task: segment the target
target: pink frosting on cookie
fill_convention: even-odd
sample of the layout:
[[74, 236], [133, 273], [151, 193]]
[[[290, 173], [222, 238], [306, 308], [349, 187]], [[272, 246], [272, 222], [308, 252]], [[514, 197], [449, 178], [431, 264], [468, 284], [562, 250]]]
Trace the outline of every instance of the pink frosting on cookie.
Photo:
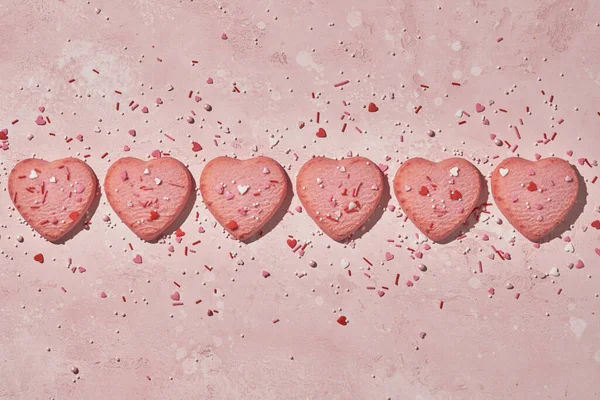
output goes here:
[[83, 161], [73, 158], [66, 158], [50, 162], [38, 159], [27, 159], [20, 162], [13, 168], [9, 177], [8, 189], [11, 198], [16, 208], [27, 222], [42, 236], [48, 240], [54, 242], [59, 240], [72, 230], [83, 217], [93, 202], [97, 187], [97, 179], [92, 169]]
[[437, 163], [421, 158], [412, 158], [404, 163], [397, 172], [394, 181], [394, 192], [402, 208], [410, 219], [426, 236], [435, 241], [440, 241], [446, 238], [460, 226], [470, 215], [481, 195], [481, 176], [478, 170], [467, 160], [460, 158], [450, 158]]
[[499, 209], [513, 226], [530, 241], [539, 241], [552, 232], [565, 218], [576, 202], [579, 188], [578, 178], [575, 170], [567, 161], [557, 158], [548, 158], [537, 161], [531, 161], [518, 158], [509, 158], [502, 161], [493, 172], [491, 178], [492, 194]]
[[230, 235], [239, 240], [246, 240], [261, 229], [275, 214], [285, 199], [288, 189], [288, 179], [286, 173], [277, 161], [267, 157], [258, 157], [246, 160], [240, 160], [222, 156], [211, 160], [204, 168], [200, 178], [200, 190], [204, 202], [209, 210]]
[[298, 174], [296, 182], [297, 195], [309, 215], [325, 233], [335, 240], [340, 241], [349, 237], [367, 221], [379, 204], [382, 196], [384, 187], [383, 176], [378, 166], [367, 158], [355, 157], [338, 160], [322, 157], [315, 157], [304, 164]]
[[104, 182], [104, 188], [107, 199], [113, 209], [121, 219], [139, 238], [149, 241], [157, 238], [175, 221], [184, 208], [190, 196], [193, 184], [191, 176], [185, 166], [177, 160], [171, 157], [162, 157], [145, 162], [136, 158], [127, 157], [120, 159], [113, 163], [107, 172]]

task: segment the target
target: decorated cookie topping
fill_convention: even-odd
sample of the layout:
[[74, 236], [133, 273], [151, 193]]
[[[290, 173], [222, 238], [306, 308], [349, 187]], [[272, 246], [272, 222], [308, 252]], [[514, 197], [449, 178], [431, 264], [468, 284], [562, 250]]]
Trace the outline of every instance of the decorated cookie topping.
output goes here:
[[500, 168], [499, 171], [500, 175], [503, 177], [507, 176], [508, 172], [509, 174], [509, 169], [505, 168]]
[[246, 185], [238, 185], [237, 188], [240, 194], [242, 195], [246, 193], [249, 190], [250, 186]]
[[534, 191], [538, 190], [537, 185], [533, 182], [532, 181], [526, 186], [528, 187], [526, 187], [528, 191]]
[[154, 180], [156, 185], [161, 185], [162, 181], [160, 178], [155, 178]]
[[39, 175], [38, 174], [36, 170], [31, 170], [29, 174], [29, 179], [37, 179]]
[[459, 173], [459, 169], [458, 167], [454, 167], [452, 168], [451, 168], [449, 172], [450, 172], [450, 176], [457, 177]]
[[56, 183], [57, 181], [56, 177], [52, 176], [49, 178], [49, 182], [52, 183]]

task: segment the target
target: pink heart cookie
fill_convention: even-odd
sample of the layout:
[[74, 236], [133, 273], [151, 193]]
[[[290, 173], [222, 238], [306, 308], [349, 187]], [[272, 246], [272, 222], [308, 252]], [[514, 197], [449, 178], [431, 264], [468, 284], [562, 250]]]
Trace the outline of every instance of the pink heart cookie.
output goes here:
[[349, 237], [367, 221], [379, 204], [382, 196], [384, 187], [383, 176], [378, 166], [368, 159], [361, 157], [354, 157], [338, 160], [322, 157], [314, 157], [303, 165], [298, 174], [296, 182], [296, 188], [300, 200], [309, 215], [326, 234], [337, 241], [341, 241]]
[[136, 158], [126, 157], [118, 160], [111, 165], [107, 172], [104, 182], [104, 188], [108, 202], [119, 217], [139, 238], [148, 241], [158, 238], [177, 218], [185, 207], [191, 194], [193, 186], [192, 178], [187, 169], [182, 163], [171, 157], [164, 157], [143, 161]]
[[55, 242], [59, 240], [75, 227], [92, 205], [97, 188], [97, 179], [92, 169], [83, 161], [73, 158], [65, 158], [51, 162], [38, 159], [27, 159], [18, 163], [10, 173], [8, 187], [10, 196], [16, 208], [27, 222], [33, 228], [43, 237], [50, 241]]
[[222, 156], [211, 160], [203, 169], [200, 179], [200, 191], [204, 202], [217, 221], [237, 240], [246, 240], [261, 229], [275, 214], [285, 199], [288, 189], [288, 178], [280, 164], [268, 157], [257, 157], [246, 160], [240, 160]]
[[402, 208], [410, 219], [422, 233], [434, 241], [440, 241], [446, 238], [462, 224], [470, 215], [481, 195], [481, 176], [477, 168], [465, 159], [459, 158], [450, 158], [437, 163], [421, 158], [412, 158], [405, 162], [398, 170], [394, 179], [394, 192]]
[[491, 178], [492, 193], [497, 206], [511, 224], [524, 236], [531, 241], [539, 241], [561, 223], [575, 204], [577, 198], [579, 187], [578, 177], [575, 170], [567, 161], [557, 158], [547, 158], [535, 162], [518, 158], [508, 158], [501, 162], [492, 173]]

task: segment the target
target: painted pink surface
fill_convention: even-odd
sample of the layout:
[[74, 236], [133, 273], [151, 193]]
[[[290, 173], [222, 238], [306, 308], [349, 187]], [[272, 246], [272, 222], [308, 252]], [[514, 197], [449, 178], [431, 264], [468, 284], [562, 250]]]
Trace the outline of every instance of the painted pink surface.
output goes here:
[[[308, 399], [591, 399], [599, 397], [600, 347], [596, 266], [600, 260], [598, 210], [597, 156], [600, 103], [600, 5], [594, 1], [406, 1], [255, 2], [150, 1], [52, 2], [5, 0], [0, 6], [0, 131], [1, 150], [0, 275], [0, 397], [12, 399], [121, 398], [139, 399]], [[425, 242], [392, 199], [373, 227], [354, 243], [342, 245], [321, 234], [293, 196], [289, 212], [262, 238], [243, 245], [227, 239], [199, 199], [181, 228], [186, 234], [153, 244], [140, 241], [113, 213], [102, 193], [97, 210], [83, 220], [92, 224], [62, 245], [47, 243], [22, 223], [7, 194], [7, 175], [18, 160], [34, 155], [49, 160], [70, 156], [86, 159], [101, 181], [111, 163], [123, 156], [146, 157], [159, 149], [185, 162], [196, 180], [207, 161], [222, 154], [248, 158], [262, 153], [282, 163], [293, 183], [300, 166], [314, 154], [340, 158], [350, 151], [387, 166], [391, 177], [406, 157], [421, 156], [436, 161], [453, 156], [467, 157], [487, 176], [505, 156], [560, 156], [575, 165], [585, 181], [577, 217], [568, 231], [538, 249], [513, 230], [494, 206], [461, 239], [442, 245]], [[302, 258], [287, 245], [288, 235], [307, 247]], [[369, 112], [368, 103], [375, 102], [378, 112]], [[326, 129], [326, 137], [316, 137], [319, 128]], [[32, 258], [42, 252], [43, 265]], [[346, 327], [335, 321], [345, 315]]]

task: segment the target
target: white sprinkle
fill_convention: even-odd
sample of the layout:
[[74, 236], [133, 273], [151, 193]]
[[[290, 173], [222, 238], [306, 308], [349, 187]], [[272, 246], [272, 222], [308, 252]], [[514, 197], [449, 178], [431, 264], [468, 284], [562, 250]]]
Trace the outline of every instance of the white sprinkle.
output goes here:
[[270, 172], [270, 171], [266, 166], [263, 170], [264, 175], [265, 174], [269, 174]]
[[250, 186], [248, 184], [247, 186], [243, 185], [238, 185], [237, 187], [240, 194], [245, 194], [248, 190]]
[[49, 182], [52, 183], [56, 183], [57, 181], [55, 177], [53, 176], [49, 178]]
[[342, 259], [340, 263], [341, 267], [345, 269], [349, 267], [350, 266], [350, 262], [348, 260], [344, 259]]
[[150, 171], [147, 167], [145, 170], [144, 168], [143, 174], [146, 175], [150, 174]]
[[155, 178], [155, 181], [156, 185], [160, 185], [162, 182], [163, 181], [159, 178]]
[[458, 175], [459, 168], [458, 167], [454, 167], [450, 169], [450, 172], [449, 170], [451, 176], [455, 177], [459, 176]]
[[554, 277], [556, 277], [560, 276], [560, 272], [559, 272], [558, 268], [554, 267], [550, 270], [549, 275], [550, 275]]
[[412, 190], [411, 186], [407, 185], [405, 185], [404, 188], [405, 191], [408, 192]]
[[29, 176], [30, 179], [34, 179], [38, 178], [38, 175], [36, 171], [35, 170], [31, 170]]
[[499, 172], [502, 177], [504, 177], [509, 173], [509, 169], [501, 168], [500, 167]]

